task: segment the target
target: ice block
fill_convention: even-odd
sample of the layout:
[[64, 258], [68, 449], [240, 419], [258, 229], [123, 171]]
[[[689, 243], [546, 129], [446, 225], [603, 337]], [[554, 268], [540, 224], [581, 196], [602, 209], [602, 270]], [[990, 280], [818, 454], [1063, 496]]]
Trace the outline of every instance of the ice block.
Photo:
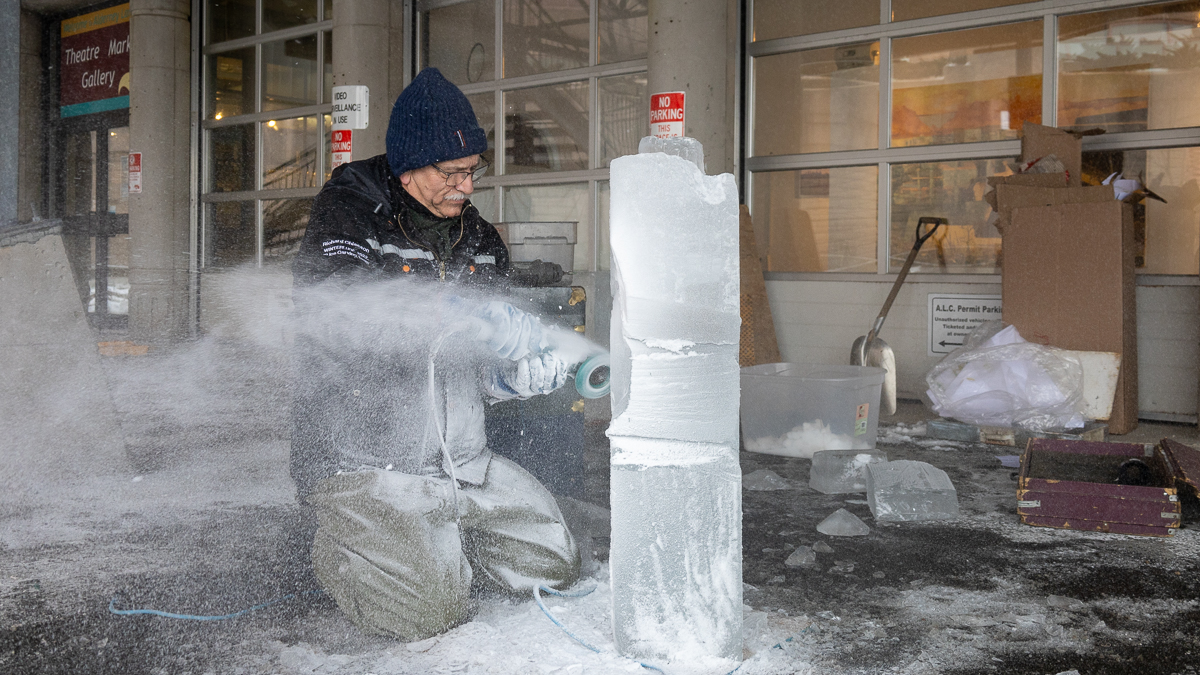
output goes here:
[[866, 491], [866, 468], [868, 464], [887, 461], [886, 452], [880, 451], [846, 450], [824, 450], [813, 453], [810, 471], [810, 488], [826, 494], [840, 494]]
[[615, 159], [610, 167], [612, 279], [611, 370], [613, 420], [608, 430], [612, 449], [611, 478], [612, 534], [610, 557], [615, 644], [622, 654], [644, 660], [677, 663], [701, 660], [740, 661], [742, 655], [741, 484], [738, 451], [740, 301], [739, 282], [738, 197], [732, 175], [704, 176], [702, 147], [693, 139], [671, 139], [671, 143], [643, 143], [639, 154]]
[[904, 460], [876, 463], [867, 465], [867, 480], [868, 502], [872, 514], [877, 521], [910, 521], [952, 519], [959, 517], [959, 510], [956, 491], [945, 471], [924, 462]]

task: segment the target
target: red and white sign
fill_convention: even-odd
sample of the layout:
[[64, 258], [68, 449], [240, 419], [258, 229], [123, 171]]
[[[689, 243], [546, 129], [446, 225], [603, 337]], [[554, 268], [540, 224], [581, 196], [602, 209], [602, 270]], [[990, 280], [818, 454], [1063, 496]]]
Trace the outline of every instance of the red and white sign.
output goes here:
[[350, 162], [352, 158], [352, 130], [348, 129], [332, 129], [332, 137], [331, 149], [332, 157], [332, 164], [331, 169], [336, 168], [341, 165]]
[[651, 97], [650, 108], [650, 134], [659, 138], [680, 137], [684, 136], [684, 114], [685, 92], [668, 92], [655, 94]]
[[138, 152], [131, 152], [128, 156], [128, 192], [132, 194], [142, 192], [142, 153]]

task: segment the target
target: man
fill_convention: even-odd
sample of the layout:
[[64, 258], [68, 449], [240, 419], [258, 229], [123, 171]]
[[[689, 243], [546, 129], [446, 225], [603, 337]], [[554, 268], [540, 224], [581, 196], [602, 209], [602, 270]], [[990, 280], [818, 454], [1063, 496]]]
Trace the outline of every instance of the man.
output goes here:
[[503, 289], [511, 268], [507, 251], [498, 233], [468, 201], [475, 182], [487, 168], [481, 159], [488, 143], [464, 94], [434, 69], [426, 69], [400, 94], [393, 108], [386, 137], [386, 154], [340, 166], [315, 199], [308, 228], [293, 267], [297, 313], [291, 471], [301, 499], [318, 517], [311, 558], [319, 582], [350, 618], [364, 630], [414, 641], [437, 634], [469, 618], [472, 588], [523, 594], [539, 583], [565, 587], [579, 578], [579, 553], [551, 494], [527, 472], [486, 448], [483, 402], [549, 393], [565, 382], [568, 365], [540, 348], [538, 322], [510, 305], [477, 297], [480, 289]]

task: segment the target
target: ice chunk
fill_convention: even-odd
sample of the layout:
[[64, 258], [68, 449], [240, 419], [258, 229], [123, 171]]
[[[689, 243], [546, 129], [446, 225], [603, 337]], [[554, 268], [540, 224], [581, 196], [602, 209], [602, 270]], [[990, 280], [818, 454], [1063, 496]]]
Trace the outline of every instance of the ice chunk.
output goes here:
[[703, 174], [705, 167], [703, 149], [701, 143], [695, 139], [686, 137], [680, 137], [660, 138], [652, 136], [648, 136], [641, 139], [638, 150], [639, 154], [654, 153], [660, 153], [682, 157], [696, 165]]
[[823, 534], [834, 536], [862, 536], [870, 533], [870, 528], [859, 518], [845, 509], [838, 509], [817, 525], [817, 530]]
[[738, 455], [740, 301], [738, 195], [732, 175], [704, 176], [701, 147], [691, 138], [645, 148], [674, 151], [691, 159], [655, 151], [614, 159], [610, 169], [610, 230], [613, 308], [610, 335], [613, 420], [607, 432], [612, 441], [611, 478], [612, 529], [610, 559], [613, 593], [613, 625], [616, 648], [627, 657], [678, 662], [706, 659], [740, 660], [742, 656], [741, 479]]
[[822, 420], [818, 419], [797, 426], [780, 437], [765, 436], [745, 440], [745, 447], [747, 451], [804, 458], [811, 458], [815, 452], [826, 450], [871, 450], [873, 438], [857, 437], [835, 433]]
[[813, 550], [818, 553], [832, 553], [835, 551], [828, 544], [822, 541], [818, 541], [813, 544], [812, 547]]
[[764, 491], [793, 489], [793, 485], [771, 470], [761, 469], [743, 476], [742, 483], [744, 489], [755, 491]]
[[868, 503], [876, 521], [914, 521], [958, 518], [959, 513], [956, 491], [946, 472], [925, 462], [904, 460], [870, 464], [867, 468]]
[[784, 564], [789, 567], [798, 567], [808, 565], [816, 564], [816, 554], [813, 549], [806, 546], [800, 546], [785, 560]]
[[871, 463], [887, 461], [886, 451], [823, 450], [813, 453], [809, 487], [826, 494], [838, 494], [860, 492], [866, 491], [866, 466]]

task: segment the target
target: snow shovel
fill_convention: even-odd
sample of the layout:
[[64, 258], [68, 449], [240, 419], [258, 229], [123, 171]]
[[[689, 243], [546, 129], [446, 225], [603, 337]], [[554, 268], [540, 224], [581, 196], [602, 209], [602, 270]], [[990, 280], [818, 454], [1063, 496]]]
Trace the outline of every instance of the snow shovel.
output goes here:
[[[885, 371], [885, 378], [882, 386], [881, 399], [881, 415], [893, 415], [896, 411], [896, 367], [894, 351], [878, 335], [901, 286], [922, 246], [942, 224], [949, 224], [947, 219], [935, 217], [920, 217], [916, 229], [916, 240], [888, 296], [869, 333], [865, 336], [858, 337], [853, 344], [851, 354], [851, 365], [882, 367]], [[932, 228], [922, 235], [922, 228], [932, 223]]]

